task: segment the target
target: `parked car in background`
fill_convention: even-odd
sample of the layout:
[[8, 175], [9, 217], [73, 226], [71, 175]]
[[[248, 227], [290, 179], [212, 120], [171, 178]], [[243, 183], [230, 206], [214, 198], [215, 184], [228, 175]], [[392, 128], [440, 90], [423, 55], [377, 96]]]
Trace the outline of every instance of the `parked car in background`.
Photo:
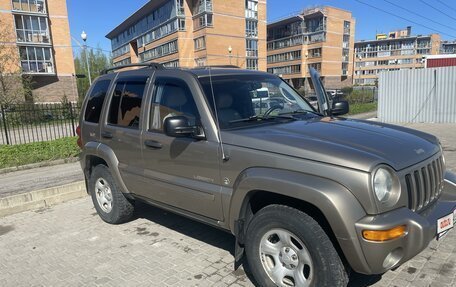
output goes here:
[[311, 105], [317, 110], [318, 110], [318, 100], [316, 95], [310, 95], [306, 96], [306, 98]]

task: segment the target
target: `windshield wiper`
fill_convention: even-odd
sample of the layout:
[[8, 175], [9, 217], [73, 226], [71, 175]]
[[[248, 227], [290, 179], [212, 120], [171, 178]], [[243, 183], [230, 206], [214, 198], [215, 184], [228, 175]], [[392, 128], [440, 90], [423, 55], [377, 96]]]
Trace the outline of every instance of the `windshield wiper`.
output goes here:
[[321, 116], [321, 114], [317, 112], [309, 110], [299, 109], [289, 112], [287, 112], [279, 114], [280, 115], [286, 115], [290, 114], [294, 115], [299, 114], [304, 114], [304, 115], [308, 113], [314, 114], [320, 116]]
[[297, 120], [297, 119], [291, 116], [280, 115], [268, 116], [265, 117], [256, 115], [246, 118], [245, 118], [229, 121], [230, 125], [231, 123], [248, 122], [261, 121], [265, 120], [282, 119], [293, 120]]

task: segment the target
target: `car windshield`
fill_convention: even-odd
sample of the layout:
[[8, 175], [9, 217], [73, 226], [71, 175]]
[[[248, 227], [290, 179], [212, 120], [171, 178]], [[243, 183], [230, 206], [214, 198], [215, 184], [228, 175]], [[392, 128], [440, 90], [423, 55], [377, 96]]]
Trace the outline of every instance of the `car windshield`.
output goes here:
[[221, 129], [226, 129], [256, 125], [267, 123], [279, 123], [298, 119], [302, 116], [307, 114], [316, 115], [315, 110], [294, 90], [280, 78], [272, 75], [237, 75], [221, 76], [203, 77], [199, 79], [212, 110], [217, 107], [218, 118]]

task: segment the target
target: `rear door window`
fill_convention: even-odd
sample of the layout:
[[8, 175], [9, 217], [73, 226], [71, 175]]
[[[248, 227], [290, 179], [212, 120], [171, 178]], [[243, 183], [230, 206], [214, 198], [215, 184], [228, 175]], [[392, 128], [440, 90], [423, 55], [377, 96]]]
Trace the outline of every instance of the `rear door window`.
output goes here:
[[101, 112], [103, 107], [103, 103], [108, 90], [110, 85], [111, 80], [101, 80], [96, 82], [89, 96], [84, 116], [84, 120], [88, 122], [95, 123], [99, 122]]
[[121, 79], [116, 82], [115, 88], [113, 94], [109, 111], [108, 122], [109, 124], [124, 127], [138, 129], [141, 117], [141, 109], [142, 101], [146, 86], [148, 77], [128, 77], [130, 78]]

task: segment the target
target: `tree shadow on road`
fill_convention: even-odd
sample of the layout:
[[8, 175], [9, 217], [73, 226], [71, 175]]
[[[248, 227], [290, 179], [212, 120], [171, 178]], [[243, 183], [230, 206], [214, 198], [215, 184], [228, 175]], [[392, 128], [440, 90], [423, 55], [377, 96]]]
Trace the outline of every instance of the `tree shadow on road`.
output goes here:
[[[135, 213], [136, 218], [143, 218], [192, 238], [221, 249], [228, 251], [233, 257], [233, 269], [234, 267], [234, 255], [235, 239], [233, 235], [220, 229], [199, 222], [146, 204], [142, 202], [136, 202]], [[370, 276], [352, 272], [354, 273], [350, 276], [349, 287], [365, 287], [370, 286], [381, 280], [381, 275], [376, 275]], [[242, 275], [243, 270], [251, 282], [257, 286], [250, 270], [244, 256], [241, 263], [243, 268], [233, 272], [237, 276]]]

